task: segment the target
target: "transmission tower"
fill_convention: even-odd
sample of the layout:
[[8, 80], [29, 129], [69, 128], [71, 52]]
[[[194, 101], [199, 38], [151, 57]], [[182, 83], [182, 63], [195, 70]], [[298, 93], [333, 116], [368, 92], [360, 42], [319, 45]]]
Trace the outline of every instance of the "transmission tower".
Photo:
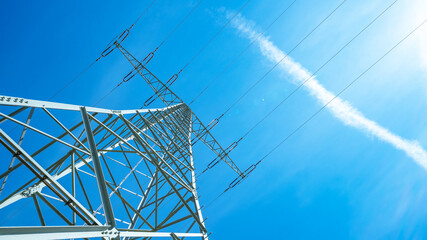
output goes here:
[[[118, 49], [134, 68], [128, 76], [140, 75], [165, 105], [163, 108], [144, 108], [132, 110], [113, 110], [5, 96], [0, 96], [0, 153], [2, 157], [0, 181], [0, 222], [14, 214], [19, 217], [19, 224], [12, 227], [0, 227], [0, 239], [89, 239], [93, 238], [114, 239], [148, 239], [162, 237], [177, 239], [189, 238], [208, 239], [208, 235], [197, 194], [196, 175], [192, 147], [197, 142], [204, 143], [214, 154], [217, 159], [211, 167], [222, 160], [243, 179], [243, 174], [205, 126], [186, 104], [140, 62], [121, 46], [119, 41], [115, 41], [110, 49]], [[18, 126], [22, 131], [16, 139], [4, 131], [1, 124], [11, 127]], [[9, 209], [9, 215], [4, 214], [5, 209]], [[72, 125], [74, 118], [79, 120]], [[21, 210], [26, 213], [13, 213]]]

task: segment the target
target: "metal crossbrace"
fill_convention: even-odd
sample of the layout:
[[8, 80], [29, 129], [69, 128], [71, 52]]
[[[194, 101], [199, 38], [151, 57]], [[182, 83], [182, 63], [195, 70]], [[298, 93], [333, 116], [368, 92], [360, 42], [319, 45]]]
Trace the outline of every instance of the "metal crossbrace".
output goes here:
[[[192, 151], [195, 117], [189, 108], [183, 103], [171, 104], [164, 108], [125, 110], [112, 110], [4, 96], [0, 96], [0, 124], [14, 124], [23, 128], [18, 142], [0, 126], [0, 143], [9, 153], [9, 157], [18, 160], [3, 167], [4, 171], [0, 176], [4, 186], [2, 199], [0, 199], [0, 212], [13, 209], [17, 201], [30, 199], [33, 207], [26, 216], [35, 222], [34, 227], [0, 227], [0, 239], [61, 239], [82, 238], [127, 239], [169, 237], [173, 239], [180, 238], [195, 237], [207, 240], [208, 238], [196, 190], [196, 177]], [[74, 113], [82, 120], [74, 124], [65, 124], [70, 121], [64, 117]], [[27, 109], [31, 109], [26, 122], [20, 120]], [[2, 109], [12, 109], [12, 113], [6, 114]], [[57, 226], [63, 224], [70, 226]]]
[[[217, 156], [231, 167], [240, 177], [244, 177], [244, 175], [228, 154], [228, 151], [224, 150], [222, 147], [209, 131], [209, 130], [182, 100], [167, 86], [152, 73], [140, 62], [120, 44], [116, 42], [117, 47], [125, 57], [129, 61], [133, 67], [146, 82], [155, 93], [162, 102], [167, 106], [171, 106], [177, 104], [184, 104], [186, 108], [181, 110], [192, 117], [192, 132], [195, 136], [192, 141], [192, 144], [195, 144], [199, 139], [210, 148]], [[155, 98], [150, 100], [151, 101], [155, 101]], [[152, 102], [150, 102], [145, 105], [148, 105]]]

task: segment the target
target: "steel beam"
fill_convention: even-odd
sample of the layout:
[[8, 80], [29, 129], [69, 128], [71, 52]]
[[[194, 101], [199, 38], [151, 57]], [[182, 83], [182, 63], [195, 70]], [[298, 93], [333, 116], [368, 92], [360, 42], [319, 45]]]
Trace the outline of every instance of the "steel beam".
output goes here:
[[[75, 204], [69, 205], [74, 211], [74, 206], [80, 211], [88, 218], [94, 223], [98, 225], [102, 225], [92, 214], [88, 212], [86, 208], [82, 205], [60, 184], [36, 161], [25, 151], [15, 142], [0, 128], [0, 141], [8, 150], [13, 152], [17, 158], [31, 169], [32, 168], [37, 171], [38, 171], [42, 178], [46, 180], [43, 181], [46, 186], [46, 181], [48, 181], [52, 191], [65, 195], [64, 196], [60, 195], [58, 196], [67, 198], [64, 202], [70, 201]], [[8, 146], [7, 144], [11, 145], [12, 147]], [[81, 214], [79, 211], [77, 214]]]
[[[5, 207], [25, 197], [22, 193], [30, 188], [35, 189], [41, 190], [45, 186], [43, 182], [38, 183], [33, 185], [21, 191], [18, 191], [0, 202], [0, 209]], [[108, 131], [114, 134], [113, 135], [119, 139], [119, 142], [105, 149], [106, 150], [112, 150], [116, 148], [122, 144], [129, 144], [127, 143], [135, 138], [132, 134], [128, 138], [123, 138], [110, 129], [103, 123], [91, 115], [88, 116]], [[52, 176], [55, 180], [58, 180], [72, 172], [71, 166], [69, 166], [56, 175]], [[172, 113], [181, 106], [180, 104], [176, 105], [158, 109], [158, 110], [166, 113], [166, 116]], [[78, 169], [86, 164], [83, 160], [75, 164], [75, 168]], [[54, 140], [47, 145], [50, 145], [58, 139], [66, 135], [66, 132], [58, 138], [54, 138]], [[88, 164], [93, 160], [90, 158], [85, 159]], [[145, 129], [140, 129], [141, 132], [146, 131], [146, 127]], [[15, 167], [20, 166], [18, 163], [12, 170], [16, 169]], [[1, 175], [11, 173], [8, 171]], [[136, 110], [141, 113], [146, 111]], [[40, 150], [35, 153], [40, 153]], [[2, 105], [1, 101], [0, 105]], [[35, 155], [37, 154], [32, 154]]]
[[160, 232], [152, 232], [140, 230], [118, 229], [111, 229], [110, 226], [46, 226], [44, 227], [0, 227], [0, 240], [44, 240], [84, 238], [97, 238], [101, 237], [106, 238], [129, 237], [145, 237], [158, 238], [171, 237], [173, 233], [177, 237], [202, 237], [202, 233], [182, 233]]
[[[46, 119], [47, 115], [56, 122], [63, 131], [59, 137], [49, 135], [41, 128], [37, 129], [8, 115], [0, 116], [51, 138], [48, 144], [43, 146], [31, 156], [0, 132], [0, 142], [20, 161], [19, 166], [23, 165], [32, 171], [36, 177], [17, 189], [0, 203], [0, 209], [24, 197], [32, 197], [35, 205], [34, 216], [39, 218], [42, 225], [48, 224], [44, 207], [49, 207], [50, 214], [54, 214], [56, 218], [72, 226], [66, 227], [29, 227], [0, 229], [0, 239], [69, 239], [79, 238], [128, 239], [141, 238], [150, 239], [160, 237], [179, 239], [191, 237], [207, 240], [206, 230], [197, 197], [192, 147], [193, 117], [188, 107], [182, 103], [156, 109], [120, 111], [92, 108], [39, 101], [28, 101], [24, 99], [5, 99], [0, 97], [0, 105], [41, 108], [47, 113], [42, 120]], [[72, 147], [46, 169], [36, 164], [35, 156], [45, 150], [54, 150], [48, 147], [58, 142], [68, 144]], [[50, 112], [50, 109], [58, 109], [70, 112], [79, 110], [82, 118], [81, 122], [68, 129], [63, 121], [59, 112]], [[87, 201], [88, 210], [76, 200], [76, 177], [82, 188], [79, 201]], [[90, 193], [86, 182], [96, 181], [98, 191]], [[62, 179], [69, 185], [70, 194], [57, 181], [70, 174], [69, 179]], [[106, 220], [105, 226], [96, 218], [97, 214], [104, 216]], [[113, 212], [112, 202], [113, 198], [124, 203], [116, 205]], [[64, 212], [61, 202], [66, 204], [73, 212]], [[184, 233], [176, 233], [176, 226], [180, 229], [189, 229]], [[41, 192], [45, 185], [53, 192]], [[88, 178], [80, 178], [79, 173], [88, 174]], [[109, 176], [103, 175], [107, 168]], [[74, 226], [82, 223], [89, 226]], [[108, 157], [102, 162], [100, 157]], [[99, 228], [95, 228], [92, 224], [97, 224]], [[164, 230], [175, 232], [160, 232]], [[88, 114], [92, 110], [93, 114]]]
[[[80, 106], [76, 105], [60, 103], [52, 102], [21, 98], [19, 97], [15, 97], [0, 95], [0, 105], [11, 106], [34, 107], [40, 108], [55, 109], [67, 110], [74, 111], [80, 111]], [[88, 112], [100, 113], [111, 114], [119, 113], [124, 114], [135, 114], [137, 111], [144, 112], [148, 111], [148, 109], [123, 110], [114, 110], [98, 108], [91, 107], [87, 107]], [[159, 110], [163, 110], [160, 107]]]
[[110, 230], [110, 226], [45, 226], [41, 227], [0, 227], [0, 240], [42, 240], [65, 239], [78, 239], [83, 238], [106, 237], [113, 237], [118, 235], [117, 230], [113, 231]]
[[[160, 161], [155, 161], [162, 158], [154, 150], [154, 157], [152, 154], [148, 153], [151, 156], [149, 157], [153, 160], [151, 162], [155, 164], [156, 167], [160, 172], [169, 184], [172, 189], [173, 189], [175, 193], [187, 209], [194, 218], [199, 225], [202, 230], [203, 228], [203, 232], [207, 232], [204, 226], [188, 205], [185, 200], [176, 188], [170, 179], [168, 178], [169, 176], [165, 170], [160, 166]], [[145, 142], [145, 140], [140, 137], [136, 132], [129, 124], [125, 118], [121, 115], [119, 115], [122, 119], [123, 121], [127, 123], [128, 128], [131, 130], [135, 137], [135, 140], [139, 142], [141, 146], [145, 149], [146, 152], [150, 152], [145, 148], [151, 148], [151, 146]]]
[[101, 163], [99, 159], [93, 134], [91, 128], [87, 112], [85, 107], [81, 107], [81, 112], [84, 124], [86, 134], [90, 150], [96, 177], [98, 188], [100, 194], [101, 200], [103, 207], [107, 224], [114, 228], [116, 224], [115, 221], [114, 215], [109, 196], [107, 189], [105, 180], [102, 169]]
[[[191, 183], [194, 190], [193, 193], [192, 191], [195, 206], [197, 213], [198, 216], [203, 225], [203, 227], [205, 227], [203, 217], [200, 206], [197, 193], [196, 178], [196, 174], [194, 170], [194, 164], [192, 152], [191, 136], [192, 128], [191, 130], [192, 126], [191, 122], [192, 118], [190, 114], [190, 130], [188, 135], [188, 139], [190, 148], [190, 161], [192, 169], [191, 174]], [[208, 240], [208, 236], [206, 232], [202, 231], [203, 230], [201, 227], [201, 230], [203, 234], [203, 238], [204, 240]]]

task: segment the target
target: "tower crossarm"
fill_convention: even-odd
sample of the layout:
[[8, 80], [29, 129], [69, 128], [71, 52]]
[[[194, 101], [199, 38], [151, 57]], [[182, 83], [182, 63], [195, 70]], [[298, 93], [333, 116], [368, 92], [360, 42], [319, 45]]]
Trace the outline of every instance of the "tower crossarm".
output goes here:
[[[200, 140], [214, 152], [218, 156], [219, 160], [223, 160], [227, 164], [240, 176], [243, 177], [244, 175], [242, 172], [230, 157], [227, 152], [212, 135], [209, 130], [189, 107], [166, 85], [151, 72], [138, 60], [120, 44], [116, 42], [117, 47], [134, 68], [130, 74], [131, 75], [138, 73], [143, 78], [158, 97], [166, 106], [181, 104], [185, 104], [185, 111], [192, 115], [192, 122], [193, 126], [192, 131], [194, 135], [193, 144]], [[148, 105], [156, 99], [151, 98], [143, 105]]]
[[[153, 111], [161, 112], [160, 120], [162, 120], [185, 106], [181, 104], [177, 104], [163, 108], [129, 110], [114, 110], [99, 108], [86, 107], [87, 112], [91, 112], [94, 114], [88, 116], [110, 134], [115, 136], [115, 142], [110, 142], [100, 151], [104, 152], [113, 151], [122, 145], [126, 145], [135, 138], [133, 135], [122, 137], [113, 131], [107, 122], [108, 120], [112, 121], [111, 117], [117, 114], [128, 115], [135, 117], [141, 116], [141, 114], [148, 114]], [[53, 109], [71, 111], [78, 111], [82, 107], [77, 105], [43, 101], [29, 99], [16, 97], [4, 96], [0, 95], [0, 106], [9, 106], [25, 108], [32, 107], [46, 110]], [[51, 137], [52, 141], [48, 143], [31, 155], [32, 158], [47, 149], [53, 144], [61, 141], [66, 143], [61, 139], [67, 135], [73, 136], [72, 132], [83, 123], [81, 122], [77, 123], [74, 127], [66, 128], [61, 124], [64, 128], [64, 133], [56, 137], [49, 135], [43, 131], [21, 122], [17, 120], [13, 117], [13, 113], [8, 115], [0, 112], [0, 117], [2, 117], [0, 124], [5, 121], [10, 121], [34, 131]], [[46, 185], [42, 180], [31, 185], [29, 184], [37, 179], [33, 178], [21, 189], [0, 200], [0, 209], [24, 198], [26, 198], [25, 193], [33, 190], [39, 193]], [[71, 165], [52, 175], [52, 180], [56, 181], [72, 173], [72, 166]], [[92, 162], [92, 157], [88, 156], [76, 162], [74, 168], [78, 169]], [[51, 172], [56, 166], [61, 165], [62, 161], [70, 155], [73, 151], [70, 151], [57, 161], [47, 168]], [[8, 175], [23, 165], [22, 161], [1, 174], [2, 178]], [[84, 151], [86, 139], [81, 142], [77, 139], [76, 143], [81, 143], [77, 146], [67, 143], [78, 150], [80, 145]], [[102, 121], [94, 117], [97, 113], [104, 114], [111, 116]], [[152, 124], [156, 124], [159, 119], [147, 118]], [[141, 134], [148, 129], [144, 126], [138, 134]]]

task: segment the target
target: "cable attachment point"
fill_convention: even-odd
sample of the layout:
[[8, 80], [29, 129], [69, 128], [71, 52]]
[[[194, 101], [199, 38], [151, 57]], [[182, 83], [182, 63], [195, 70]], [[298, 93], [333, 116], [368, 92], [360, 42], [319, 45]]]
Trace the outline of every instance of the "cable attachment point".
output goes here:
[[[161, 86], [159, 90], [150, 97], [144, 102], [144, 106], [147, 107], [151, 104], [157, 99], [156, 95], [160, 95], [164, 93], [163, 92], [167, 90], [167, 88], [171, 86], [175, 81], [177, 78], [178, 80], [178, 75], [180, 73], [175, 74], [167, 81], [165, 85]], [[168, 86], [166, 86], [167, 84]], [[169, 85], [168, 84], [169, 82]]]
[[215, 126], [218, 124], [219, 120], [220, 119], [216, 118], [210, 122], [207, 127], [208, 130], [210, 130]]
[[154, 52], [150, 52], [141, 62], [137, 67], [133, 69], [123, 78], [123, 82], [127, 82], [133, 78], [138, 72], [138, 70], [141, 66], [146, 65], [148, 64], [150, 60], [154, 57]]
[[136, 72], [134, 68], [133, 70], [128, 73], [123, 79], [122, 82], [127, 82], [133, 78], [137, 73], [137, 70]]
[[126, 39], [129, 34], [129, 29], [125, 29], [115, 42], [118, 44], [120, 44]]
[[218, 164], [221, 158], [217, 157], [209, 163], [207, 167], [203, 172], [203, 173], [209, 169], [213, 168], [214, 166]]
[[167, 84], [169, 88], [177, 79], [179, 74], [178, 72], [177, 74], [175, 74], [172, 76], [171, 77], [166, 83], [166, 86]]
[[256, 164], [253, 164], [247, 168], [243, 173], [243, 178], [247, 178], [250, 173], [254, 170], [255, 170], [257, 166]]
[[123, 82], [127, 82], [133, 78], [138, 72], [138, 70], [141, 66], [141, 64], [139, 64], [136, 68], [132, 69], [123, 79]]
[[155, 95], [153, 95], [147, 99], [144, 103], [144, 106], [147, 107], [150, 105], [156, 100]]
[[233, 188], [239, 184], [243, 181], [248, 177], [250, 173], [256, 169], [256, 165], [254, 164], [253, 164], [247, 168], [244, 172], [233, 180], [229, 185], [228, 189], [232, 189]]
[[217, 165], [220, 161], [222, 159], [228, 155], [236, 146], [237, 148], [238, 142], [233, 142], [232, 144], [223, 151], [223, 153], [219, 154], [216, 158], [209, 163], [207, 167], [202, 173], [206, 172], [207, 170], [212, 168]]
[[224, 113], [222, 114], [218, 117], [218, 121], [219, 120], [224, 116]]
[[[200, 137], [196, 138], [194, 138], [196, 139], [191, 141], [193, 142], [192, 145], [193, 145], [198, 142], [199, 139], [204, 137], [208, 132], [209, 131], [215, 126], [217, 125], [219, 121], [224, 115], [225, 114], [221, 114], [219, 117], [211, 121], [208, 125], [204, 130], [202, 134], [200, 134]], [[212, 123], [212, 127], [211, 125]]]
[[209, 123], [207, 127], [206, 126], [207, 131], [209, 131], [218, 124], [220, 119], [225, 115], [223, 114], [221, 115], [217, 118], [216, 118]]
[[101, 55], [102, 57], [106, 57], [108, 55], [114, 50], [116, 49], [117, 45], [117, 44], [121, 44], [127, 37], [129, 34], [129, 29], [125, 29], [120, 35], [118, 35], [114, 38], [110, 42], [107, 46], [105, 50], [103, 51]]
[[144, 63], [144, 65], [148, 64], [154, 56], [154, 52], [155, 51], [151, 52], [142, 60], [142, 63]]
[[32, 186], [22, 191], [21, 195], [25, 197], [30, 197], [37, 193], [40, 193], [43, 187], [40, 185], [36, 185]]
[[245, 178], [243, 177], [239, 175], [239, 176], [234, 179], [229, 185], [228, 189], [231, 189], [238, 185], [242, 180], [243, 179]]
[[235, 142], [234, 142], [228, 147], [223, 151], [225, 152], [224, 156], [228, 155], [233, 149], [237, 147], [238, 143], [240, 140]]

